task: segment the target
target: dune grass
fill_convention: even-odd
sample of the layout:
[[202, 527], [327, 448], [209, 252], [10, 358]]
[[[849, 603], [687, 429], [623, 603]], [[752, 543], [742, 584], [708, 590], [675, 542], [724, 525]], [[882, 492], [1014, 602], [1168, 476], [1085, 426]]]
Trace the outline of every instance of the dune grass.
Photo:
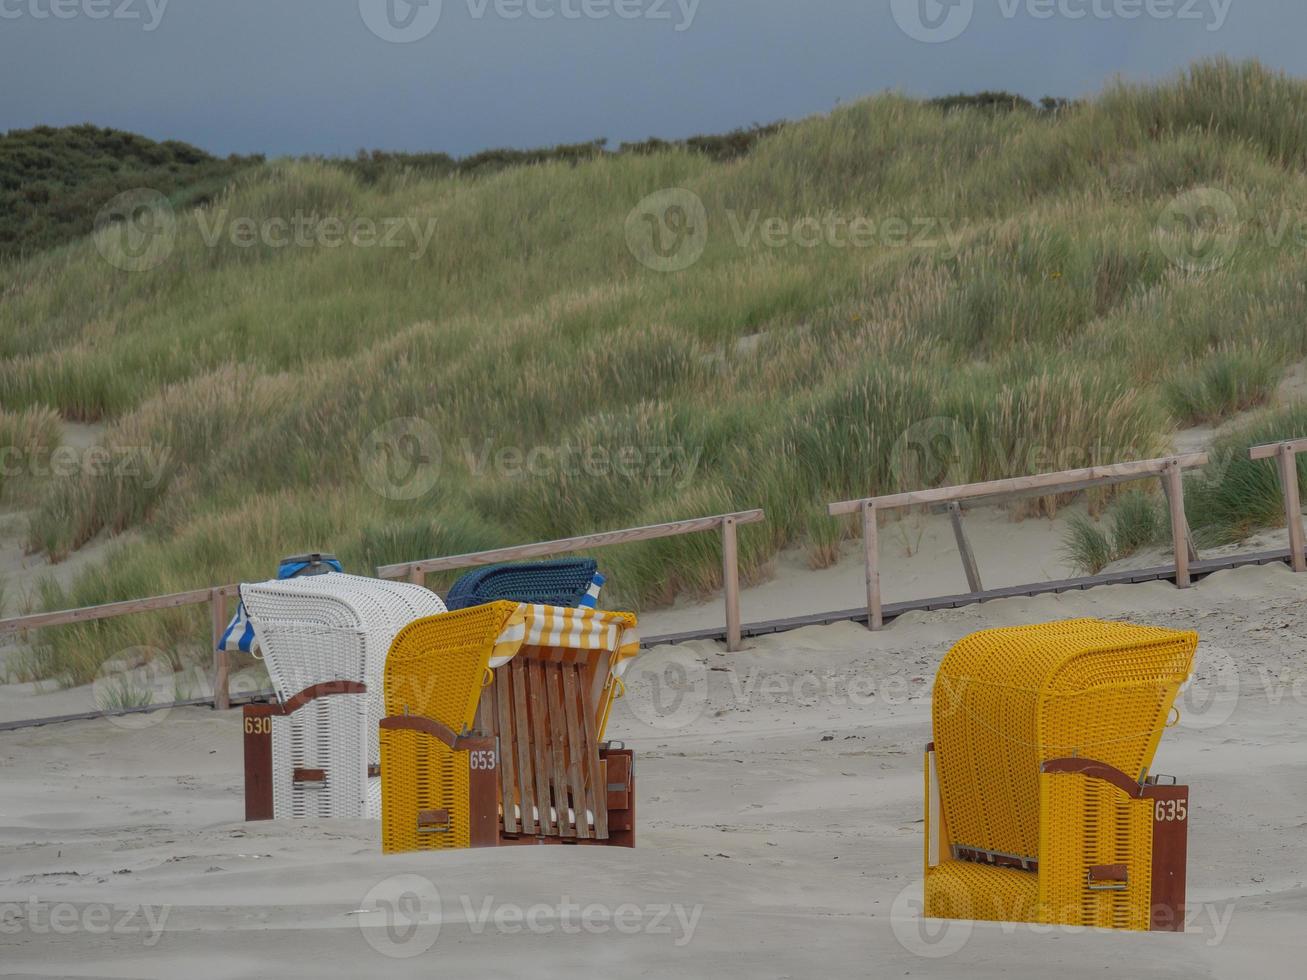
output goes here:
[[1069, 518], [1063, 546], [1063, 556], [1074, 569], [1086, 575], [1095, 575], [1116, 558], [1113, 546], [1106, 532], [1091, 518], [1083, 514], [1074, 514]]
[[1120, 495], [1112, 509], [1112, 543], [1115, 557], [1124, 557], [1169, 539], [1171, 531], [1168, 512], [1161, 497], [1138, 490], [1133, 490]]
[[1202, 364], [1171, 379], [1164, 388], [1167, 402], [1173, 413], [1181, 422], [1192, 425], [1215, 422], [1263, 404], [1268, 400], [1280, 376], [1280, 365], [1275, 357], [1262, 346], [1255, 344], [1247, 349], [1225, 348], [1212, 352]]
[[[1212, 62], [1160, 87], [1114, 86], [1100, 98], [1042, 113], [940, 107], [886, 94], [773, 130], [729, 160], [677, 146], [472, 174], [404, 174], [374, 181], [321, 161], [274, 161], [244, 172], [205, 208], [180, 213], [168, 258], [147, 272], [125, 273], [102, 259], [94, 237], [24, 260], [0, 302], [0, 400], [10, 412], [54, 410], [67, 419], [102, 421], [118, 467], [51, 481], [30, 524], [29, 547], [61, 558], [103, 532], [141, 531], [45, 603], [81, 605], [268, 575], [285, 552], [333, 549], [357, 572], [388, 562], [761, 506], [769, 521], [740, 535], [745, 578], [764, 577], [779, 547], [806, 543], [815, 565], [832, 561], [844, 528], [821, 516], [825, 501], [919, 486], [920, 479], [990, 479], [1161, 453], [1177, 423], [1219, 419], [1263, 400], [1284, 367], [1307, 356], [1307, 253], [1278, 230], [1305, 198], [1307, 86], [1254, 65]], [[720, 585], [719, 543], [707, 534], [605, 550], [614, 602], [640, 606]], [[199, 611], [42, 636], [45, 673], [82, 681], [113, 650], [142, 644], [165, 648], [206, 633]], [[697, 194], [708, 220], [703, 255], [671, 274], [641, 265], [626, 237], [638, 201], [672, 187]], [[408, 499], [374, 489], [388, 461], [369, 456], [379, 427], [415, 417], [437, 436], [420, 454], [436, 474], [424, 494]], [[1195, 264], [1174, 213], [1197, 188], [1228, 194], [1238, 217], [1221, 225], [1219, 261]], [[338, 229], [402, 221], [396, 249], [340, 241]], [[313, 245], [262, 244], [256, 229], [299, 217]], [[663, 239], [675, 243], [679, 218], [670, 214]], [[254, 245], [240, 236], [241, 218], [253, 221]]]
[[1106, 524], [1085, 514], [1074, 514], [1069, 518], [1062, 549], [1063, 556], [1075, 571], [1086, 575], [1096, 575], [1111, 563], [1128, 557], [1143, 549], [1168, 541], [1170, 537], [1169, 519], [1160, 496], [1137, 489], [1132, 489], [1114, 496], [1109, 508], [1110, 523]]
[[[1259, 528], [1284, 526], [1283, 498], [1278, 468], [1274, 460], [1251, 461], [1246, 453], [1249, 446], [1269, 444], [1302, 437], [1298, 434], [1307, 430], [1307, 404], [1300, 403], [1281, 409], [1263, 412], [1221, 437], [1213, 446], [1211, 473], [1195, 475], [1186, 481], [1186, 512], [1191, 525], [1201, 542], [1224, 544], [1238, 541]], [[1307, 461], [1301, 453], [1297, 459], [1300, 486], [1307, 486]]]
[[30, 491], [51, 474], [51, 455], [61, 442], [61, 424], [58, 414], [48, 407], [34, 407], [12, 412], [0, 407], [0, 501], [10, 501], [24, 490]]
[[[1299, 403], [1285, 408], [1262, 411], [1219, 437], [1211, 446], [1209, 465], [1185, 478], [1185, 513], [1197, 545], [1211, 547], [1239, 542], [1256, 530], [1284, 526], [1284, 497], [1275, 460], [1249, 460], [1248, 448], [1298, 438], [1307, 430], [1307, 404]], [[1095, 574], [1110, 563], [1148, 547], [1170, 542], [1171, 531], [1162, 497], [1133, 490], [1118, 497], [1109, 508], [1110, 528], [1080, 515], [1072, 519], [1063, 543], [1063, 553], [1076, 569], [1086, 574]], [[1298, 456], [1299, 486], [1307, 486], [1307, 459]]]

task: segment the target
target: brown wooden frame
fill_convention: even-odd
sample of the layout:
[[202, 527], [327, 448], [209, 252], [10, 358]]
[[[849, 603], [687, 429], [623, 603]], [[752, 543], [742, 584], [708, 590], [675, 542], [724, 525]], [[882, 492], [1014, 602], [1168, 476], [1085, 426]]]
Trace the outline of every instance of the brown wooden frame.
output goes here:
[[[496, 844], [501, 846], [520, 845], [578, 845], [635, 847], [635, 789], [633, 753], [625, 749], [601, 748], [599, 754], [602, 770], [609, 774], [608, 778], [620, 778], [615, 774], [620, 771], [622, 783], [608, 783], [606, 816], [609, 829], [608, 839], [602, 839], [536, 834], [508, 834], [499, 824], [499, 807], [497, 795], [492, 809], [484, 801], [482, 814], [492, 813], [498, 834]], [[472, 819], [475, 824], [478, 815], [474, 809]], [[618, 801], [625, 806], [614, 806]]]
[[[472, 822], [494, 825], [495, 837], [471, 845], [580, 844], [634, 847], [635, 838], [634, 753], [597, 740], [594, 693], [599, 665], [552, 658], [547, 654], [543, 658], [520, 655], [496, 670], [495, 682], [483, 690], [477, 710], [474, 735], [490, 740], [496, 749], [494, 770], [472, 770]], [[514, 815], [514, 795], [521, 799], [521, 817]], [[593, 827], [583, 815], [593, 813]], [[578, 819], [568, 820], [568, 809]]]

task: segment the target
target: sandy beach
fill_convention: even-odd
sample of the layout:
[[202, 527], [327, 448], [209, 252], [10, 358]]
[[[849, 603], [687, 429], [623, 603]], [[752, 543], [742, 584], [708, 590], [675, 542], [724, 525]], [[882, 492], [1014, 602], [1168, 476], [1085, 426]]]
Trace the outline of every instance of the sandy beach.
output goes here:
[[[197, 709], [22, 730], [0, 735], [4, 788], [0, 804], [0, 973], [7, 975], [144, 977], [581, 976], [803, 977], [836, 974], [865, 976], [1094, 977], [1125, 967], [1133, 977], [1297, 977], [1307, 949], [1307, 748], [1300, 739], [1307, 702], [1307, 578], [1272, 565], [1216, 574], [1185, 593], [1163, 583], [1116, 587], [904, 617], [880, 635], [847, 623], [766, 637], [733, 656], [711, 643], [653, 649], [641, 657], [608, 733], [637, 751], [638, 848], [517, 848], [432, 855], [381, 856], [376, 825], [362, 822], [243, 822], [240, 714]], [[1203, 638], [1195, 680], [1183, 696], [1181, 721], [1164, 738], [1154, 771], [1178, 775], [1192, 786], [1188, 931], [1183, 935], [1104, 933], [1020, 925], [924, 922], [918, 916], [921, 870], [921, 748], [930, 736], [930, 685], [949, 644], [976, 628], [1095, 615], [1198, 630]]]

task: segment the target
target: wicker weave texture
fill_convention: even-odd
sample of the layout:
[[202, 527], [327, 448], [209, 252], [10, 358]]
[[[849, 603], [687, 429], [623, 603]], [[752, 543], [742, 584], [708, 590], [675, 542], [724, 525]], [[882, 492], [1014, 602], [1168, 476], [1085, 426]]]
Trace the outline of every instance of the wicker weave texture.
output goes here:
[[[293, 819], [367, 816], [360, 804], [366, 793], [368, 763], [365, 740], [340, 736], [341, 732], [361, 731], [366, 722], [366, 704], [362, 695], [338, 695], [311, 702], [289, 716], [272, 718], [273, 772], [273, 806], [275, 819]], [[293, 777], [296, 769], [322, 769], [326, 775], [324, 781], [296, 781]]]
[[[396, 636], [386, 660], [384, 686], [386, 714], [422, 716], [437, 721], [459, 734], [470, 730], [499, 635], [524, 616], [517, 603], [501, 602], [454, 611], [413, 622]], [[469, 753], [454, 751], [435, 738], [419, 732], [387, 729], [380, 732], [382, 850], [386, 853], [468, 847], [470, 842]], [[421, 832], [418, 817], [422, 810], [446, 810], [449, 816], [449, 831]]]
[[[367, 767], [380, 761], [377, 727], [383, 712], [382, 674], [386, 653], [395, 635], [409, 622], [444, 611], [440, 597], [419, 586], [334, 573], [326, 575], [242, 585], [240, 595], [261, 643], [266, 669], [282, 702], [316, 684], [345, 680], [366, 684], [366, 695], [336, 694], [313, 702], [273, 724], [274, 812], [275, 817], [378, 817], [380, 792], [378, 777], [367, 778]], [[326, 782], [295, 782], [291, 776], [296, 768], [326, 770]]]
[[525, 563], [502, 564], [489, 566], [468, 572], [457, 580], [448, 592], [446, 602], [451, 610], [502, 600], [556, 607], [576, 607], [587, 592], [597, 567], [594, 559], [577, 558]]
[[[418, 732], [402, 730], [386, 730], [381, 735], [382, 781], [381, 827], [383, 853], [466, 848], [470, 846], [469, 761], [468, 752], [454, 752], [442, 742]], [[422, 810], [444, 810], [449, 816], [449, 828], [426, 832], [419, 828], [418, 815]]]
[[457, 732], [470, 730], [497, 639], [515, 618], [520, 619], [523, 614], [517, 603], [498, 602], [425, 618], [411, 623], [395, 637], [385, 661], [384, 674], [384, 702], [387, 715], [418, 715], [438, 721]]
[[1016, 869], [990, 866], [962, 860], [946, 860], [926, 872], [923, 916], [930, 918], [961, 919], [992, 921], [1027, 922], [1039, 921], [1039, 882], [1037, 874]]
[[[1132, 798], [1112, 784], [1078, 774], [1043, 774], [1040, 778], [1042, 825], [1039, 874], [1040, 922], [1146, 931], [1150, 926], [1153, 813], [1153, 801]], [[1092, 888], [1088, 879], [1091, 866], [1120, 864], [1127, 868], [1128, 878], [1125, 889]]]
[[1147, 771], [1180, 686], [1190, 672], [1198, 635], [1193, 633], [1090, 620], [1072, 621], [984, 631], [963, 639], [944, 657], [934, 689], [933, 719], [943, 806], [949, 837], [955, 845], [1034, 858], [1040, 845], [1039, 775], [1043, 761], [1072, 755], [1098, 760], [1140, 779]]

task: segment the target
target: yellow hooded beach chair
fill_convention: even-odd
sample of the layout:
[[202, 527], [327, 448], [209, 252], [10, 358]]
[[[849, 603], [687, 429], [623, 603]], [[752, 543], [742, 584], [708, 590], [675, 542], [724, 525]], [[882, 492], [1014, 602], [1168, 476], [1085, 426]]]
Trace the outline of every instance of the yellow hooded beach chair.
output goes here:
[[639, 649], [635, 615], [584, 608], [564, 608], [500, 601], [413, 621], [394, 639], [383, 673], [386, 716], [381, 722], [382, 844], [384, 853], [525, 843], [587, 843], [634, 846], [634, 778], [631, 752], [602, 742], [612, 704], [621, 691], [621, 674]]
[[1161, 784], [1148, 773], [1179, 689], [1191, 672], [1197, 634], [1087, 619], [987, 631], [965, 637], [943, 658], [933, 694], [933, 740], [926, 751], [926, 828], [924, 913], [927, 917], [1031, 922], [1141, 930], [1183, 931], [1189, 787]]

